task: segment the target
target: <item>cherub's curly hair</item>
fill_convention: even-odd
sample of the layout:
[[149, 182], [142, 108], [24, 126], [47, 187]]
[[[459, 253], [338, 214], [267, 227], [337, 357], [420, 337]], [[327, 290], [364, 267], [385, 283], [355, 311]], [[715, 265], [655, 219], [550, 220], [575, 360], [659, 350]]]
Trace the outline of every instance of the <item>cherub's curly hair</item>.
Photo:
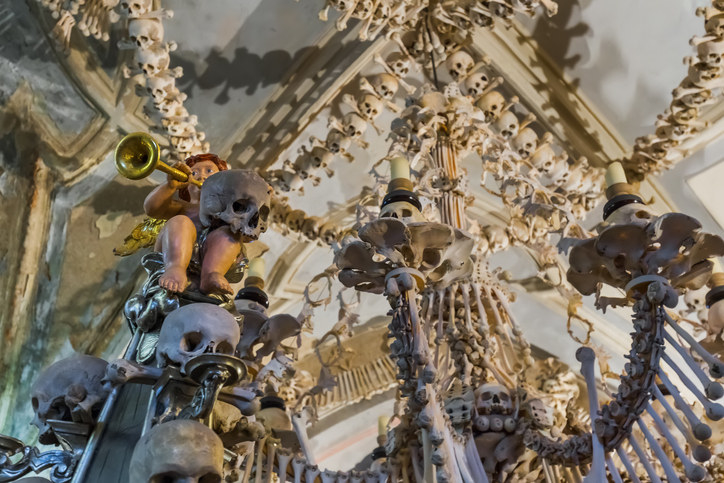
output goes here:
[[[192, 167], [199, 162], [210, 161], [214, 163], [220, 171], [227, 170], [228, 166], [225, 160], [221, 159], [217, 155], [209, 153], [202, 154], [194, 155], [188, 157], [184, 162], [187, 166]], [[179, 198], [185, 201], [190, 201], [190, 195], [187, 188], [184, 188], [179, 191]]]

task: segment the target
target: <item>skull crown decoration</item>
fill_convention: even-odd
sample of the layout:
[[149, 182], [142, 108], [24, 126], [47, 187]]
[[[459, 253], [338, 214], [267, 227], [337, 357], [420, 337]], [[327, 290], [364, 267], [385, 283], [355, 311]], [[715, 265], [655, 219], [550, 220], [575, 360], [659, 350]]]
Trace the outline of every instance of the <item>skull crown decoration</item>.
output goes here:
[[[724, 476], [721, 435], [714, 424], [723, 418], [724, 376], [724, 274], [715, 259], [724, 255], [724, 241], [685, 213], [656, 213], [629, 182], [670, 166], [680, 142], [693, 134], [700, 107], [714, 100], [724, 3], [716, 1], [698, 12], [706, 21], [707, 38], [696, 39], [697, 55], [668, 112], [658, 120], [655, 136], [640, 139], [631, 158], [600, 170], [581, 158], [573, 161], [514, 96], [507, 99], [487, 62], [464, 50], [473, 29], [509, 24], [516, 13], [557, 12], [554, 1], [441, 2], [327, 1], [319, 17], [327, 21], [329, 7], [340, 11], [335, 27], [345, 29], [350, 18], [360, 19], [359, 38], [367, 41], [383, 34], [400, 48], [390, 56], [373, 59], [383, 72], [362, 78], [338, 97], [347, 114], [329, 120], [326, 139], [311, 138], [296, 160], [260, 174], [228, 167], [209, 150], [175, 83], [183, 70], [170, 68], [170, 53], [177, 44], [164, 42], [163, 20], [172, 14], [150, 1], [41, 2], [58, 20], [54, 33], [67, 48], [72, 28], [107, 41], [108, 24], [119, 20], [118, 7], [128, 16], [128, 38], [120, 44], [134, 50], [134, 67], [125, 70], [152, 101], [169, 145], [159, 154], [180, 162], [162, 168], [169, 177], [145, 199], [148, 219], [125, 241], [124, 250], [156, 245], [141, 261], [148, 280], [123, 306], [132, 336], [123, 358], [110, 362], [81, 353], [54, 363], [39, 375], [30, 392], [40, 443], [61, 447], [46, 452], [8, 436], [0, 436], [0, 482], [47, 470], [52, 482], [114, 481], [120, 471], [134, 482], [181, 481], [407, 482], [572, 481], [720, 481]], [[556, 359], [537, 358], [510, 306], [516, 301], [505, 274], [490, 268], [488, 256], [514, 246], [539, 254], [542, 279], [569, 299], [569, 325], [582, 296], [594, 296], [596, 308], [620, 307], [632, 314], [631, 350], [617, 384], [602, 387], [595, 376], [597, 354], [586, 339], [576, 354], [582, 379]], [[313, 285], [325, 282], [332, 298], [332, 278], [351, 291], [384, 296], [389, 305], [389, 351], [365, 366], [365, 373], [337, 370], [344, 337], [356, 323], [355, 307], [340, 294], [340, 322], [314, 344], [320, 368], [318, 377], [298, 367], [302, 335], [325, 300], [313, 297]], [[375, 132], [389, 132], [390, 179], [376, 175], [376, 185], [358, 207], [357, 223], [348, 230], [290, 207], [283, 193], [303, 190], [307, 179], [318, 185], [320, 171], [331, 177], [336, 155], [352, 161], [351, 146], [365, 147], [369, 123]], [[319, 468], [306, 427], [333, 410], [392, 388], [396, 390], [394, 414], [381, 423], [377, 447], [364, 470], [339, 471]], [[270, 314], [261, 238], [270, 226], [333, 248], [333, 266], [309, 282], [300, 314]], [[473, 152], [483, 164], [482, 186], [497, 196], [510, 215], [508, 226], [481, 225], [470, 213], [469, 177], [460, 160]], [[437, 78], [435, 55], [451, 80], [444, 88], [411, 85], [411, 71], [430, 69]], [[122, 423], [133, 429], [121, 444], [131, 457], [122, 471], [103, 462], [119, 448], [117, 426]], [[604, 221], [593, 234], [580, 225], [581, 219], [605, 194]], [[158, 147], [148, 135], [142, 151], [117, 148], [117, 158], [148, 158]], [[704, 326], [705, 337], [698, 340], [684, 324], [693, 312]], [[397, 114], [388, 130], [374, 124], [385, 109]], [[403, 108], [394, 101], [401, 87], [409, 95]], [[567, 252], [567, 269], [556, 257], [557, 248]], [[602, 295], [606, 287], [620, 292], [621, 298]], [[232, 300], [231, 283], [245, 282]], [[323, 350], [326, 339], [336, 341], [336, 350]], [[142, 399], [146, 409], [129, 415]], [[687, 309], [674, 312], [681, 297]]]

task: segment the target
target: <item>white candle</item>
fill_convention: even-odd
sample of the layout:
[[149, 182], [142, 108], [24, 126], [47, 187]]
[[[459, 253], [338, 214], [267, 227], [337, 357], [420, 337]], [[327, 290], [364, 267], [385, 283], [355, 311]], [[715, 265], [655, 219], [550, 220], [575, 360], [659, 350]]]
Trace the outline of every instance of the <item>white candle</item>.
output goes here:
[[626, 175], [622, 165], [620, 162], [614, 162], [609, 164], [605, 174], [605, 182], [607, 188], [615, 184], [623, 183], [627, 183]]
[[389, 422], [390, 418], [386, 416], [379, 416], [378, 421], [378, 436], [382, 436], [387, 434], [387, 425]]
[[254, 277], [264, 279], [265, 271], [265, 262], [263, 258], [259, 257], [252, 259], [249, 263], [247, 274], [247, 277]]
[[407, 159], [401, 156], [390, 159], [391, 171], [391, 179], [400, 179], [398, 178], [410, 179], [410, 172], [409, 163]]

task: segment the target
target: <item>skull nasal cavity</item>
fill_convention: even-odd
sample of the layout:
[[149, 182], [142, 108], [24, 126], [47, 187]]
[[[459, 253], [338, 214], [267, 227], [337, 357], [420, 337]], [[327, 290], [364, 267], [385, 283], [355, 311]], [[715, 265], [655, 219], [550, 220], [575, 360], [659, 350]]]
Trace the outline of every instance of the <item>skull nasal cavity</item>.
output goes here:
[[254, 216], [250, 219], [249, 224], [249, 226], [252, 228], [256, 228], [258, 224], [259, 220], [259, 214], [258, 212], [254, 214]]

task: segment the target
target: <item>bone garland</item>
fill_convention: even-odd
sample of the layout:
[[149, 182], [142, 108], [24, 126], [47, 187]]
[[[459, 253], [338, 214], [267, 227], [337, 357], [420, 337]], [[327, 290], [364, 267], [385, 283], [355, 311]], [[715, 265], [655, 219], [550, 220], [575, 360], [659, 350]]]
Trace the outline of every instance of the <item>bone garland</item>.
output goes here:
[[104, 42], [108, 42], [111, 25], [119, 20], [120, 16], [115, 10], [120, 0], [38, 0], [41, 5], [50, 11], [52, 16], [57, 22], [52, 32], [55, 37], [67, 52], [70, 46], [70, 37], [74, 26], [86, 37], [91, 36]]
[[122, 9], [128, 17], [128, 40], [120, 42], [120, 47], [135, 49], [134, 56], [134, 66], [124, 68], [124, 75], [128, 78], [133, 76], [137, 84], [137, 94], [149, 97], [154, 110], [144, 109], [149, 116], [158, 116], [156, 129], [164, 134], [170, 143], [164, 153], [181, 162], [191, 155], [209, 151], [209, 144], [204, 142], [205, 134], [196, 130], [197, 117], [189, 114], [182, 104], [187, 97], [175, 85], [175, 79], [184, 75], [181, 67], [170, 68], [169, 52], [175, 50], [178, 45], [174, 42], [165, 42], [162, 18], [172, 16], [172, 12], [167, 10], [153, 10], [153, 2], [149, 0], [122, 1]]
[[[365, 149], [367, 145], [362, 138], [370, 124], [379, 134], [380, 130], [373, 122], [386, 108], [396, 112], [400, 109], [392, 100], [403, 80], [395, 72], [402, 72], [403, 68], [396, 65], [394, 59], [397, 54], [392, 54], [389, 63], [399, 69], [396, 71], [379, 58], [386, 71], [382, 73], [360, 78], [358, 89], [352, 90], [349, 84], [338, 97], [346, 108], [352, 110], [339, 119], [330, 116], [328, 121], [329, 131], [326, 139], [322, 140], [315, 137], [310, 138], [311, 149], [302, 145], [294, 162], [289, 160], [285, 161], [282, 168], [270, 171], [267, 177], [278, 193], [296, 191], [303, 193], [305, 180], [310, 179], [315, 186], [321, 181], [319, 176], [323, 173], [330, 177], [335, 174], [330, 165], [337, 156], [342, 156], [352, 161], [352, 157], [348, 150], [353, 143]], [[405, 58], [403, 62], [411, 62]]]
[[363, 24], [358, 35], [361, 40], [370, 40], [383, 33], [387, 38], [404, 34], [418, 36], [428, 34], [431, 38], [432, 49], [441, 50], [448, 39], [457, 37], [466, 38], [475, 25], [492, 28], [497, 20], [508, 26], [515, 12], [533, 17], [542, 6], [549, 16], [557, 14], [557, 3], [552, 0], [534, 0], [528, 1], [502, 0], [494, 2], [479, 2], [467, 1], [461, 2], [433, 3], [422, 0], [399, 2], [388, 0], [375, 1], [371, 0], [326, 0], [325, 5], [319, 16], [320, 20], [327, 21], [329, 8], [332, 7], [340, 12], [340, 17], [336, 23], [336, 29], [341, 30], [347, 29], [349, 18], [359, 18]]
[[270, 222], [281, 230], [283, 234], [287, 234], [291, 232], [295, 233], [299, 236], [322, 245], [336, 246], [343, 239], [349, 236], [353, 236], [357, 231], [353, 228], [339, 230], [339, 223], [332, 221], [324, 223], [317, 217], [310, 217], [302, 210], [294, 210], [284, 201], [279, 200], [277, 197], [273, 197], [271, 204]]
[[706, 35], [692, 37], [689, 44], [696, 46], [697, 54], [684, 60], [689, 66], [688, 75], [673, 92], [673, 99], [668, 109], [657, 117], [655, 134], [637, 138], [632, 155], [623, 161], [629, 175], [640, 181], [650, 173], [656, 174], [671, 167], [685, 155], [679, 147], [685, 142], [695, 137], [707, 125], [698, 120], [702, 108], [715, 102], [724, 85], [720, 63], [724, 54], [724, 22], [722, 18], [724, 7], [718, 0], [712, 0], [710, 7], [698, 8], [696, 14], [704, 18]]

